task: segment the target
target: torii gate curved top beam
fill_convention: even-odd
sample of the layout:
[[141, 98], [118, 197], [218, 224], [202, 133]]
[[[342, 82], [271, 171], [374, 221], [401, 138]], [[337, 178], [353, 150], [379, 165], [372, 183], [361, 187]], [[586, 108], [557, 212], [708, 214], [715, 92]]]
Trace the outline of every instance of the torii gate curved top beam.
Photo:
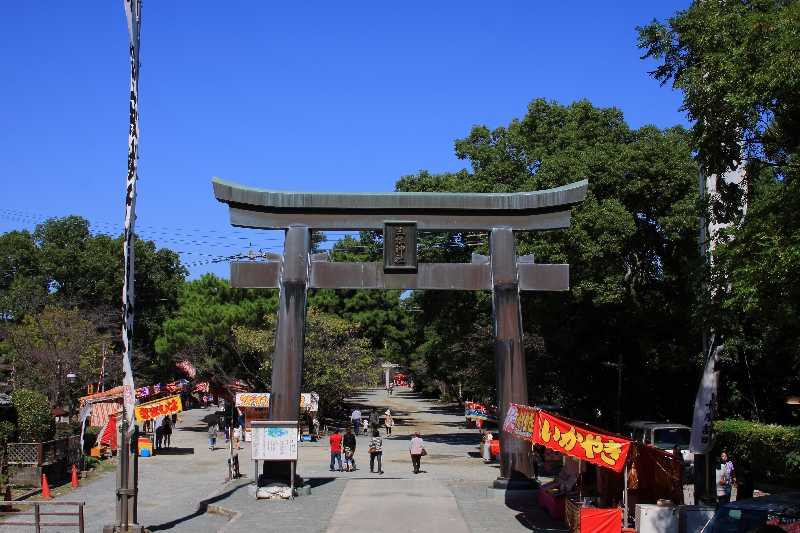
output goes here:
[[251, 188], [214, 178], [213, 183], [214, 193], [218, 201], [229, 204], [231, 224], [235, 226], [269, 229], [284, 229], [294, 224], [302, 223], [313, 229], [326, 230], [382, 230], [388, 217], [398, 220], [414, 220], [419, 230], [488, 230], [495, 227], [510, 227], [516, 231], [555, 229], [569, 227], [570, 207], [584, 200], [588, 186], [587, 180], [545, 190], [513, 193], [449, 193], [427, 192], [347, 193], [285, 192]]

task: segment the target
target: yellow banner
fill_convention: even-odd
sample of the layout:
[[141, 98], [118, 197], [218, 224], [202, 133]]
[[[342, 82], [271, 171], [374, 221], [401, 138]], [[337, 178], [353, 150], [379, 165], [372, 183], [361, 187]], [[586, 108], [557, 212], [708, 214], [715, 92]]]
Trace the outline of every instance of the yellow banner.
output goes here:
[[137, 422], [141, 422], [154, 419], [160, 416], [167, 416], [182, 411], [182, 405], [180, 396], [176, 395], [136, 406], [135, 410], [135, 414]]

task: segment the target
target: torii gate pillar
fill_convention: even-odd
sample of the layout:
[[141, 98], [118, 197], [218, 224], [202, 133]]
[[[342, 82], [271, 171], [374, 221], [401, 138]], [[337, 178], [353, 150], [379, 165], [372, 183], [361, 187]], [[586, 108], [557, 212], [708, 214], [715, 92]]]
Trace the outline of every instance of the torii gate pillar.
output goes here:
[[[493, 228], [490, 234], [490, 258], [492, 281], [492, 295], [495, 361], [496, 367], [496, 388], [498, 396], [499, 416], [499, 424], [502, 426], [510, 402], [524, 404], [528, 404], [526, 360], [522, 342], [523, 335], [518, 272], [512, 228]], [[501, 430], [500, 462], [502, 479], [512, 480], [519, 479], [532, 479], [530, 459], [530, 442], [516, 439]]]
[[306, 226], [291, 226], [286, 231], [284, 253], [279, 275], [279, 303], [272, 373], [272, 386], [269, 416], [269, 420], [297, 420], [299, 416], [299, 398], [301, 394], [303, 361], [304, 355], [304, 329], [310, 264], [309, 259], [311, 244], [310, 229]]

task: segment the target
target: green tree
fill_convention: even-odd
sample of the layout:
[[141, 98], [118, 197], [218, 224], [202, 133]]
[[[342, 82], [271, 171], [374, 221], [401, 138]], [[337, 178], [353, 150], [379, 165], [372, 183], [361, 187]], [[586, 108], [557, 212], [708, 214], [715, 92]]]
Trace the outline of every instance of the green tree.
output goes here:
[[[697, 212], [696, 199], [697, 168], [692, 158], [687, 131], [679, 127], [661, 130], [649, 125], [632, 131], [617, 108], [597, 108], [584, 100], [565, 106], [539, 99], [530, 103], [525, 117], [493, 130], [480, 125], [455, 143], [456, 155], [470, 163], [471, 170], [436, 175], [425, 171], [400, 179], [396, 189], [403, 191], [453, 191], [503, 192], [539, 190], [589, 178], [590, 187], [586, 202], [574, 208], [570, 230], [517, 236], [518, 254], [534, 253], [537, 262], [570, 263], [572, 290], [567, 294], [523, 294], [523, 309], [531, 402], [560, 402], [581, 414], [594, 415], [599, 410], [607, 422], [613, 419], [616, 401], [616, 372], [602, 365], [622, 358], [626, 367], [625, 416], [667, 416], [686, 420], [691, 410], [692, 385], [699, 349], [699, 334], [691, 319], [694, 299], [693, 274], [699, 266], [696, 251]], [[454, 388], [449, 365], [454, 347], [464, 346], [465, 357], [456, 364], [463, 370], [481, 371], [481, 379], [471, 379], [465, 396], [492, 393], [493, 373], [490, 343], [490, 299], [484, 294], [460, 295], [442, 293], [422, 295], [417, 334], [424, 340], [415, 356], [418, 365], [434, 373], [429, 377]], [[487, 253], [486, 234], [451, 234], [423, 244], [423, 255], [467, 260], [471, 252]], [[484, 338], [482, 343], [467, 339]]]
[[[323, 412], [328, 412], [346, 397], [351, 396], [361, 387], [373, 385], [378, 379], [380, 374], [379, 362], [370, 348], [370, 341], [362, 335], [360, 324], [312, 308], [308, 309], [305, 344], [302, 387], [304, 392], [317, 392], [320, 396], [320, 407]], [[238, 327], [234, 329], [238, 349], [261, 359], [260, 371], [264, 380], [270, 383], [276, 319], [274, 313], [264, 316], [264, 321], [260, 327]]]
[[277, 291], [250, 290], [232, 289], [227, 281], [208, 273], [199, 279], [187, 283], [181, 288], [176, 313], [164, 322], [162, 331], [155, 344], [161, 366], [174, 366], [174, 360], [189, 359], [194, 363], [201, 376], [220, 376], [242, 378], [256, 385], [263, 384], [263, 377], [258, 371], [261, 361], [248, 352], [242, 352], [237, 348], [234, 336], [234, 327], [239, 326], [255, 327], [261, 324], [264, 316], [275, 312], [277, 308]]
[[20, 388], [15, 390], [12, 394], [12, 400], [17, 416], [17, 428], [20, 442], [43, 442], [51, 439], [55, 433], [55, 424], [47, 397], [39, 391]]
[[797, 60], [800, 49], [797, 27], [800, 23], [800, 3], [795, 0], [764, 0], [746, 1], [720, 0], [715, 2], [694, 1], [688, 9], [678, 12], [665, 23], [656, 21], [639, 29], [639, 47], [660, 64], [651, 74], [663, 84], [670, 82], [684, 93], [683, 106], [693, 123], [692, 129], [693, 145], [697, 147], [699, 157], [708, 173], [721, 174], [743, 160], [773, 169], [776, 175], [797, 176], [797, 151], [800, 144], [800, 64]]
[[744, 2], [725, 1], [711, 2], [697, 1], [665, 22], [655, 21], [639, 30], [639, 46], [660, 64], [652, 74], [659, 80], [683, 91], [683, 106], [692, 121], [692, 143], [707, 174], [719, 175], [744, 163], [746, 174], [744, 190], [723, 187], [723, 194], [713, 202], [708, 216], [714, 221], [733, 223], [716, 247], [703, 312], [706, 324], [723, 338], [726, 346], [723, 373], [722, 413], [731, 416], [745, 416], [768, 421], [796, 422], [796, 415], [785, 405], [785, 396], [795, 394], [800, 382], [797, 369], [800, 364], [800, 329], [792, 318], [800, 311], [800, 297], [795, 280], [800, 264], [800, 185], [798, 181], [800, 138], [800, 44], [800, 1], [761, 0]]
[[[369, 340], [371, 350], [381, 359], [395, 361], [405, 357], [410, 349], [409, 333], [411, 326], [411, 317], [400, 301], [401, 290], [342, 290], [320, 289], [311, 291], [309, 295], [309, 306], [317, 309], [322, 312], [335, 315], [359, 325], [360, 334]], [[348, 236], [336, 242], [329, 252], [332, 261], [347, 262], [382, 261], [382, 242], [376, 232], [362, 232], [358, 239]]]
[[[119, 311], [123, 276], [122, 240], [105, 235], [93, 235], [87, 220], [77, 216], [51, 219], [38, 225], [33, 233], [18, 230], [0, 235], [0, 318], [6, 322], [20, 322], [26, 315], [38, 313], [47, 305], [79, 309], [115, 340], [120, 337], [121, 320]], [[134, 337], [134, 353], [137, 358], [137, 373], [145, 372], [145, 379], [159, 379], [170, 370], [153, 364], [155, 338], [160, 334], [162, 324], [177, 306], [178, 293], [187, 273], [176, 252], [166, 249], [158, 249], [152, 241], [136, 240], [136, 315]], [[114, 349], [120, 350], [118, 341]]]
[[9, 346], [15, 386], [44, 392], [51, 405], [63, 405], [67, 398], [68, 379], [66, 374], [75, 373], [80, 383], [95, 382], [99, 373], [102, 353], [112, 344], [110, 338], [98, 332], [96, 325], [83, 317], [83, 313], [78, 310], [47, 307], [42, 312], [27, 315], [19, 322], [8, 329], [7, 341]]

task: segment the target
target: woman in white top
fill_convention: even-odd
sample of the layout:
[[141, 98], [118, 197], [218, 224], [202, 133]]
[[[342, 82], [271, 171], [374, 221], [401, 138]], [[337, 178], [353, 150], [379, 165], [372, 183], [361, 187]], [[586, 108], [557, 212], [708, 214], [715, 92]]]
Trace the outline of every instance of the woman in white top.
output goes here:
[[389, 409], [388, 408], [385, 412], [385, 417], [384, 415], [385, 420], [386, 434], [388, 436], [390, 436], [392, 431], [392, 427], [394, 426], [394, 421]]

